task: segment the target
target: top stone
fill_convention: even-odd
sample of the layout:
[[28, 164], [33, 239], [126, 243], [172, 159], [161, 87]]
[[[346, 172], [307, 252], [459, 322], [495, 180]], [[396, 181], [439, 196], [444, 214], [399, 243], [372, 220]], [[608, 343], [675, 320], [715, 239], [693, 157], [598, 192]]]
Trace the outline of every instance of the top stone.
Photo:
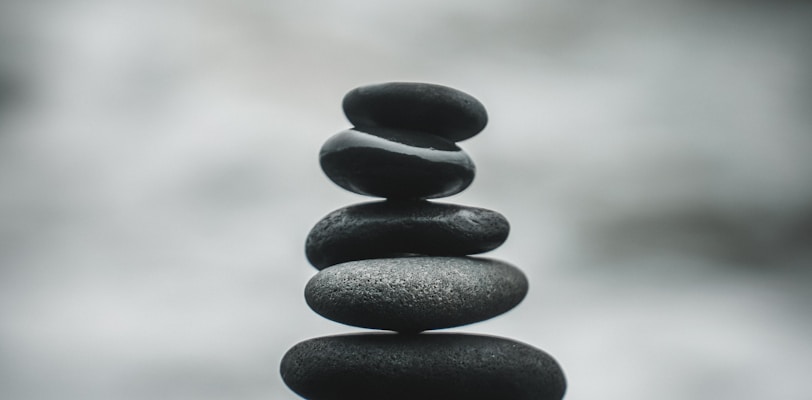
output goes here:
[[343, 108], [348, 120], [357, 127], [381, 127], [414, 130], [436, 135], [454, 142], [460, 141], [473, 137], [483, 129], [487, 123], [487, 114], [483, 105], [475, 98], [461, 91], [444, 86], [425, 83], [392, 82], [364, 86], [356, 88], [347, 93], [343, 100]]

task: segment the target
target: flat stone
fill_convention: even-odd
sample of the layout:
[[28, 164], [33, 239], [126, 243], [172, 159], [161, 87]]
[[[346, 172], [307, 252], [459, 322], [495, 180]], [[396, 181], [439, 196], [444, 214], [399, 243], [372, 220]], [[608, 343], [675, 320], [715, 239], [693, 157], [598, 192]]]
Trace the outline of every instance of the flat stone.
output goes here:
[[392, 82], [363, 86], [352, 90], [345, 95], [343, 102], [343, 108], [347, 117], [355, 126], [362, 127], [376, 126], [416, 130], [440, 136], [455, 142], [461, 141], [476, 135], [486, 126], [488, 118], [485, 107], [475, 98], [461, 91], [444, 86], [424, 83]]
[[377, 258], [397, 257], [405, 254], [447, 256], [461, 256], [486, 252], [495, 249], [506, 241], [510, 228], [508, 221], [500, 213], [486, 209], [425, 201], [395, 201], [391, 200], [358, 204], [333, 211], [318, 222], [309, 233], [305, 247], [308, 260], [318, 269], [349, 261]]
[[512, 265], [492, 259], [468, 257], [403, 257], [355, 261], [334, 265], [319, 272], [306, 285], [305, 298], [310, 308], [324, 317], [337, 322], [354, 326], [411, 333], [427, 330], [454, 327], [482, 321], [507, 312], [522, 301], [528, 290], [528, 283], [524, 274]]
[[363, 195], [400, 199], [436, 198], [449, 196], [460, 192], [469, 186], [475, 176], [475, 167], [468, 154], [453, 143], [443, 138], [418, 132], [380, 128], [368, 128], [363, 131], [355, 128], [340, 132], [326, 141], [320, 152], [321, 167], [329, 178], [344, 189]]
[[282, 359], [280, 371], [284, 382], [295, 392], [309, 400], [381, 400], [438, 400], [455, 399], [478, 400], [561, 400], [566, 390], [566, 382], [564, 374], [558, 363], [547, 353], [529, 345], [508, 339], [490, 336], [463, 334], [430, 334], [410, 335], [388, 334], [353, 334], [315, 338], [299, 343], [289, 350]]

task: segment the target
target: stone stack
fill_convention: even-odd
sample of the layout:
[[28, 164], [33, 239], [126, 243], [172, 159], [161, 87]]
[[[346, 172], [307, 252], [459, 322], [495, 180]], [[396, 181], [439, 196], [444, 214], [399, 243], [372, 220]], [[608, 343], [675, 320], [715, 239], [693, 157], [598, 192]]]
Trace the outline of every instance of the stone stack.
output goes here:
[[470, 324], [494, 317], [514, 308], [525, 296], [529, 287], [524, 273], [506, 262], [470, 256], [498, 248], [508, 237], [509, 224], [501, 214], [490, 210], [428, 201], [462, 192], [471, 184], [476, 170], [470, 157], [454, 143], [477, 135], [488, 123], [484, 106], [468, 94], [443, 86], [419, 83], [387, 83], [360, 87], [349, 92], [342, 103], [346, 115], [354, 127], [336, 134], [321, 147], [320, 165], [330, 179], [346, 190], [386, 200], [353, 205], [331, 212], [316, 224], [306, 240], [306, 256], [319, 271], [307, 284], [304, 295], [309, 306], [320, 315], [342, 324], [394, 332], [362, 333], [315, 338], [297, 344], [286, 353], [281, 364], [281, 377], [294, 392], [311, 400], [348, 399], [501, 399], [560, 400], [566, 387], [563, 371], [551, 356], [531, 346], [508, 339], [474, 334], [420, 332]]

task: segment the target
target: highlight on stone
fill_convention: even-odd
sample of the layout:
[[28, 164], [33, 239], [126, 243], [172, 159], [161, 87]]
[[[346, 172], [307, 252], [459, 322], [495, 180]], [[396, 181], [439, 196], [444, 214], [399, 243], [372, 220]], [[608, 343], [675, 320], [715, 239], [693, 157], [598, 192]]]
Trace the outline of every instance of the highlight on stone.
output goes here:
[[418, 132], [372, 127], [363, 130], [356, 128], [343, 131], [330, 138], [321, 148], [320, 161], [323, 170], [331, 180], [343, 188], [359, 194], [394, 199], [411, 199], [447, 197], [462, 191], [470, 185], [474, 177], [475, 167], [469, 156], [454, 143], [440, 137]]
[[338, 208], [321, 219], [309, 232], [305, 247], [306, 258], [319, 272], [306, 284], [305, 299], [312, 310], [324, 317], [346, 325], [380, 330], [376, 333], [329, 336], [303, 341], [289, 350], [281, 361], [280, 374], [290, 389], [304, 398], [314, 400], [371, 399], [561, 400], [567, 387], [563, 371], [550, 354], [529, 345], [505, 338], [461, 333], [447, 334], [424, 332], [476, 323], [501, 315], [518, 305], [528, 292], [528, 281], [520, 269], [504, 261], [472, 256], [498, 248], [508, 237], [509, 223], [500, 213], [486, 209], [431, 201], [461, 192], [473, 182], [476, 168], [467, 153], [455, 143], [475, 136], [488, 124], [484, 105], [468, 94], [445, 86], [423, 83], [394, 82], [364, 86], [352, 90], [343, 98], [344, 113], [354, 126], [333, 136], [323, 145], [318, 159], [328, 179], [348, 191], [385, 199]]

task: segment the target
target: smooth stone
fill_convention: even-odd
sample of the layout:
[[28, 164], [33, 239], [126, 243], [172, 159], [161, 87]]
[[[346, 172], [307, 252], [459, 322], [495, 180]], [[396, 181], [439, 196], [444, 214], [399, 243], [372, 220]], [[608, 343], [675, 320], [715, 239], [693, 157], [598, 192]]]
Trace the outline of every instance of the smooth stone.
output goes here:
[[305, 299], [310, 308], [325, 318], [341, 323], [358, 327], [389, 330], [409, 333], [460, 326], [486, 320], [509, 311], [522, 301], [528, 290], [528, 282], [524, 274], [517, 268], [504, 262], [485, 258], [461, 257], [403, 257], [353, 261], [332, 266], [321, 271], [309, 280], [305, 288]]
[[378, 128], [369, 128], [362, 131], [355, 128], [340, 132], [327, 140], [322, 147], [320, 154], [320, 163], [323, 170], [330, 179], [344, 189], [363, 195], [400, 199], [437, 198], [449, 196], [460, 192], [469, 186], [475, 176], [475, 166], [467, 153], [451, 142], [439, 137], [418, 132]]
[[499, 247], [507, 239], [510, 227], [506, 218], [498, 212], [486, 209], [425, 201], [390, 201], [357, 204], [333, 211], [318, 222], [311, 230], [306, 241], [306, 255], [311, 264], [320, 269], [344, 262], [366, 259], [394, 257], [406, 254], [444, 256], [461, 256], [486, 252]]
[[450, 87], [424, 83], [392, 82], [363, 86], [352, 90], [346, 94], [343, 100], [343, 108], [347, 117], [355, 126], [364, 127], [376, 126], [414, 130], [434, 134], [455, 142], [461, 141], [474, 136], [486, 127], [488, 118], [485, 108], [479, 101], [470, 95]]
[[342, 400], [347, 399], [368, 400], [442, 400], [455, 399], [478, 400], [561, 400], [566, 390], [566, 381], [563, 371], [555, 359], [545, 352], [529, 345], [508, 339], [491, 336], [464, 334], [435, 334], [413, 335], [385, 334], [353, 334], [314, 338], [297, 344], [284, 355], [280, 369], [283, 380], [292, 390], [306, 399], [317, 400]]

